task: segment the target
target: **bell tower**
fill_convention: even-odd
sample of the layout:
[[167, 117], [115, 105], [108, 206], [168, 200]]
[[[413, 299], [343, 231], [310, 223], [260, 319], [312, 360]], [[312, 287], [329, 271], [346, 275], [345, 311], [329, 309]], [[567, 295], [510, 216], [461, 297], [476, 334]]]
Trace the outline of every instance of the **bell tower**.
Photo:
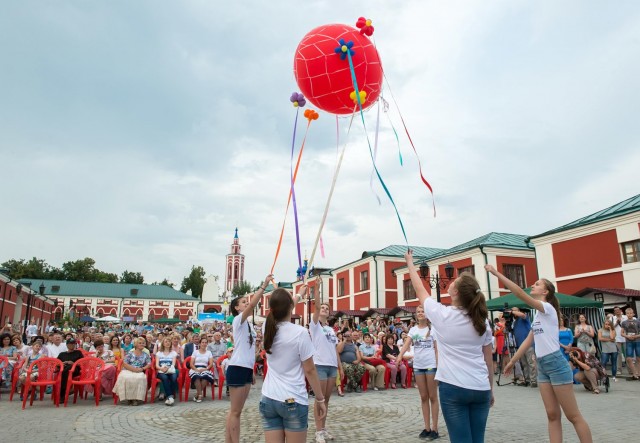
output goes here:
[[236, 228], [230, 253], [226, 255], [225, 291], [228, 293], [232, 292], [233, 287], [244, 280], [244, 256], [241, 252], [241, 246], [239, 242], [238, 229]]

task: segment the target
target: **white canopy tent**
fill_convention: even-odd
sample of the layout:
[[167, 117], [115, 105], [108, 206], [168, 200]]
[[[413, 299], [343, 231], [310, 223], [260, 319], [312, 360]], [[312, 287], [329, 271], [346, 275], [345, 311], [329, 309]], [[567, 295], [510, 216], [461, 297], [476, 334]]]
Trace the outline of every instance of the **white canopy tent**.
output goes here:
[[120, 322], [120, 319], [116, 317], [111, 316], [108, 316], [104, 317], [95, 319], [95, 321], [100, 322]]

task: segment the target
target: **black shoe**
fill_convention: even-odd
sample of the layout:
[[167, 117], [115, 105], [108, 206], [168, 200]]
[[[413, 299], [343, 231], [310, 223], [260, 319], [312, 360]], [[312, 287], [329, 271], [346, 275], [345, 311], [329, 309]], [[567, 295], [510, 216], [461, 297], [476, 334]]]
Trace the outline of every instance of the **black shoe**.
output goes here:
[[431, 438], [432, 431], [427, 431], [426, 429], [422, 429], [424, 430], [419, 434], [419, 438], [424, 439]]
[[430, 439], [432, 440], [439, 439], [440, 437], [438, 432], [433, 430], [432, 429]]

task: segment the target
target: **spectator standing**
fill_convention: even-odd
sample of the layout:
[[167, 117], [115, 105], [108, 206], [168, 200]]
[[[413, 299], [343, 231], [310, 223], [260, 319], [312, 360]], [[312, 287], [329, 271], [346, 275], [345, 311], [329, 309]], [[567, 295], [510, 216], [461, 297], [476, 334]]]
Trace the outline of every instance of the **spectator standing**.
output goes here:
[[575, 326], [575, 331], [574, 335], [577, 339], [577, 347], [583, 351], [595, 355], [595, 347], [593, 339], [595, 336], [595, 331], [593, 327], [589, 324], [585, 315], [580, 313], [579, 318], [579, 324]]
[[621, 307], [614, 307], [614, 311], [612, 317], [611, 315], [611, 320], [615, 330], [616, 336], [615, 341], [617, 349], [617, 371], [618, 371], [616, 375], [621, 374], [621, 368], [626, 367], [626, 361], [624, 357], [626, 339], [622, 336], [621, 331], [621, 323], [627, 318], [623, 314]]
[[[513, 334], [517, 351], [527, 338], [531, 330], [531, 323], [527, 312], [523, 312], [517, 307], [512, 307], [512, 314], [514, 318], [513, 323]], [[529, 347], [525, 352], [523, 356], [519, 361], [523, 372], [525, 386], [537, 387], [537, 368], [535, 358], [535, 350], [533, 347]]]
[[[640, 380], [640, 321], [634, 317], [634, 312], [632, 308], [627, 308], [625, 312], [628, 318], [621, 323], [621, 334], [626, 340], [625, 346], [626, 354], [626, 360], [628, 372], [632, 376], [632, 380]], [[634, 364], [634, 359], [636, 360]]]
[[569, 320], [567, 316], [562, 316], [561, 323], [559, 326], [559, 341], [560, 347], [564, 357], [568, 362], [570, 359], [570, 352], [573, 345], [574, 338], [573, 333], [569, 327]]
[[616, 382], [617, 366], [617, 357], [616, 334], [615, 330], [613, 327], [611, 320], [607, 319], [602, 327], [598, 332], [598, 339], [601, 345], [601, 362], [604, 369], [606, 372], [606, 366], [609, 360], [611, 360], [613, 381]]

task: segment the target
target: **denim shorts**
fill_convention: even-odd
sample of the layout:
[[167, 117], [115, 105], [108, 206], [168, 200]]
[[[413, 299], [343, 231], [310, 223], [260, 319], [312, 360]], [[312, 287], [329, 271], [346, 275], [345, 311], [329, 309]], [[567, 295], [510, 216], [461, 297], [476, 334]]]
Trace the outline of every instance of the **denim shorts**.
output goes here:
[[253, 380], [253, 370], [248, 368], [234, 365], [227, 368], [226, 375], [226, 382], [227, 386], [232, 387], [242, 387], [248, 384], [252, 384]]
[[640, 340], [636, 340], [634, 341], [627, 341], [625, 344], [625, 354], [627, 358], [631, 357], [632, 358], [637, 357], [635, 358], [640, 358]]
[[326, 380], [329, 378], [336, 378], [337, 374], [337, 367], [333, 366], [320, 365], [316, 365], [316, 369], [318, 374], [319, 380]]
[[435, 375], [436, 373], [437, 368], [432, 368], [422, 369], [414, 368], [414, 375]]
[[263, 429], [267, 431], [283, 430], [293, 432], [298, 432], [307, 431], [308, 427], [308, 415], [309, 409], [308, 405], [304, 405], [294, 402], [290, 403], [278, 401], [262, 396], [259, 406], [259, 410], [262, 417]]
[[559, 385], [572, 384], [573, 382], [573, 378], [572, 371], [568, 362], [565, 358], [561, 350], [557, 350], [557, 351], [539, 358], [537, 358], [537, 383], [550, 383], [555, 386]]

